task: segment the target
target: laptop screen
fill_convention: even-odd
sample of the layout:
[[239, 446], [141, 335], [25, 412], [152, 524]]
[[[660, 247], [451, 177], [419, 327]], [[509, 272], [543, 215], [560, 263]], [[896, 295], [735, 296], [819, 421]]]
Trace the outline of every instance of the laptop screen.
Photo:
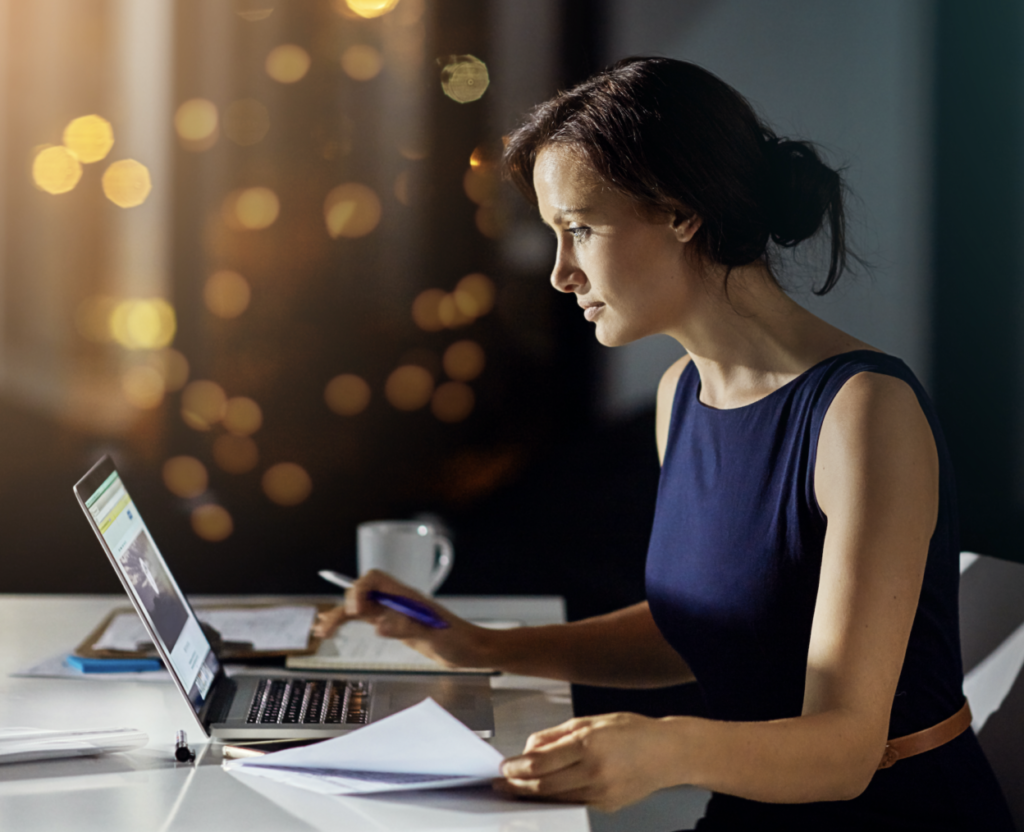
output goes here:
[[198, 715], [206, 700], [220, 665], [191, 607], [176, 583], [111, 460], [105, 456], [75, 487], [75, 493], [90, 516], [127, 591], [133, 596], [136, 608], [145, 620], [152, 635], [157, 639], [160, 651]]

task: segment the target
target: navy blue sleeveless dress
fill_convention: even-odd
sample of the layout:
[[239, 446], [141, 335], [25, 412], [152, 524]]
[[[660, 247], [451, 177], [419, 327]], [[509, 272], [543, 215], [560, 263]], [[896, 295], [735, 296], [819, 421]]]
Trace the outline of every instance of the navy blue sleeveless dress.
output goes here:
[[[890, 738], [923, 730], [954, 714], [964, 703], [958, 621], [959, 540], [951, 463], [933, 407], [921, 385], [902, 361], [875, 351], [857, 351], [828, 358], [754, 404], [730, 410], [715, 410], [699, 402], [700, 378], [692, 362], [683, 370], [676, 391], [646, 568], [647, 595], [654, 620], [671, 645], [686, 659], [700, 685], [710, 719], [754, 722], [801, 715], [807, 656], [827, 522], [816, 501], [813, 478], [818, 437], [825, 413], [843, 384], [858, 372], [872, 372], [897, 377], [912, 387], [932, 428], [940, 459], [940, 509], [928, 556], [921, 595], [891, 713]], [[715, 793], [699, 830], [929, 830], [1013, 830], [1005, 800], [972, 730], [952, 742], [876, 773], [867, 790], [855, 800], [806, 804], [768, 804]]]

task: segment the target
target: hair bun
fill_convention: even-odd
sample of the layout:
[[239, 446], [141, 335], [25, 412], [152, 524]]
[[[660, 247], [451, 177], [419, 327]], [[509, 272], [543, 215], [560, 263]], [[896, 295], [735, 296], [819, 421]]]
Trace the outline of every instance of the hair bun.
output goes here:
[[768, 171], [767, 179], [766, 212], [771, 238], [780, 246], [791, 247], [813, 236], [821, 227], [826, 212], [842, 198], [842, 182], [840, 174], [825, 164], [813, 146], [808, 143], [781, 138], [771, 137], [766, 139], [764, 147]]

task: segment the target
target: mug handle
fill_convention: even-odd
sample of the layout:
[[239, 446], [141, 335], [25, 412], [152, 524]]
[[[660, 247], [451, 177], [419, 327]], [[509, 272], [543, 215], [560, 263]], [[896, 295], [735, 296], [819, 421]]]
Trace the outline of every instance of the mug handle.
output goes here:
[[453, 545], [449, 539], [441, 535], [435, 535], [435, 545], [441, 549], [431, 575], [430, 594], [432, 596], [449, 575], [453, 565], [454, 559]]

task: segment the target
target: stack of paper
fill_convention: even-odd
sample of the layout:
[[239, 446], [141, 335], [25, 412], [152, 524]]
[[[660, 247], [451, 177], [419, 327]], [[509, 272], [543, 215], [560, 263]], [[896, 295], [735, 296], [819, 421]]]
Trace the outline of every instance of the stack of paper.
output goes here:
[[257, 758], [225, 761], [224, 766], [229, 771], [264, 777], [324, 794], [361, 794], [388, 791], [443, 788], [483, 784], [500, 777], [501, 754], [428, 697], [419, 704], [346, 735], [307, 746], [280, 751]]
[[90, 756], [106, 753], [131, 750], [148, 744], [148, 736], [143, 732], [133, 729], [123, 728], [93, 731], [64, 731], [29, 728], [0, 728], [0, 763], [11, 763], [52, 758]]

